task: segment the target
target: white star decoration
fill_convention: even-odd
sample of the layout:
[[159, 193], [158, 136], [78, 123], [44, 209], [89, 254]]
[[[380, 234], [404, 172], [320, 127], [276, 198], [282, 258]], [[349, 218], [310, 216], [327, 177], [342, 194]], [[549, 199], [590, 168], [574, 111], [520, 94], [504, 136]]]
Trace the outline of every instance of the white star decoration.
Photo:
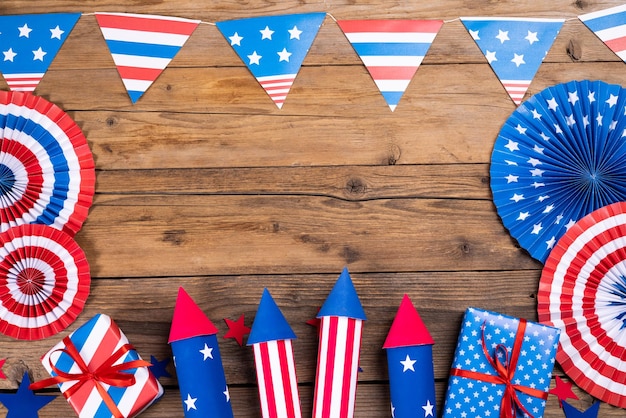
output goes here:
[[238, 45], [236, 46], [241, 46], [241, 41], [244, 39], [236, 32], [231, 36], [229, 38], [231, 42], [231, 46]]
[[531, 46], [534, 42], [538, 42], [539, 40], [537, 36], [537, 32], [532, 32], [529, 30], [528, 29], [528, 34], [524, 39], [528, 40]]
[[43, 62], [43, 59], [47, 52], [43, 51], [41, 47], [39, 47], [38, 50], [32, 51], [34, 55], [33, 61], [34, 60], [39, 60]]
[[471, 36], [474, 40], [480, 40], [479, 33], [479, 31], [469, 30], [469, 32]]
[[289, 58], [292, 54], [285, 49], [287, 48], [283, 48], [283, 50], [277, 53], [279, 56], [279, 62], [284, 61], [289, 62]]
[[300, 39], [300, 33], [301, 35], [303, 31], [299, 30], [296, 25], [290, 30], [287, 31], [290, 33], [290, 39]]
[[13, 48], [9, 48], [9, 50], [5, 51], [3, 51], [4, 57], [4, 61], [9, 61], [13, 62], [15, 56], [17, 56], [17, 52], [16, 54], [12, 49]]
[[272, 36], [274, 32], [267, 26], [264, 28], [266, 29], [260, 30], [260, 32], [262, 36], [261, 40], [265, 39], [272, 40]]
[[555, 98], [554, 98], [547, 100], [547, 103], [550, 110], [556, 111], [556, 110], [558, 107], [558, 103], [557, 103]]
[[410, 370], [414, 372], [415, 372], [414, 365], [416, 362], [416, 360], [414, 360], [410, 359], [409, 355], [407, 354], [406, 358], [404, 361], [400, 361], [400, 362], [403, 366], [403, 372]]
[[249, 55], [247, 56], [250, 61], [249, 60], [249, 65], [256, 64], [256, 65], [260, 65], [260, 60], [262, 57], [260, 54], [259, 56], [255, 50], [252, 55]]
[[61, 30], [58, 24], [55, 28], [51, 29], [50, 28], [51, 35], [51, 39], [56, 39], [54, 38], [61, 40], [61, 35], [66, 32], [62, 30]]
[[228, 387], [226, 387], [225, 391], [222, 393], [224, 394], [226, 398], [226, 402], [229, 402], [230, 400], [230, 396]]
[[29, 38], [30, 32], [33, 30], [29, 28], [27, 24], [25, 24], [21, 27], [18, 27], [19, 33], [19, 37], [24, 37]]
[[191, 410], [192, 409], [197, 410], [195, 403], [197, 400], [197, 398], [192, 398], [190, 394], [188, 393], [187, 399], [183, 401], [186, 405], [187, 411]]
[[203, 349], [199, 350], [199, 352], [203, 354], [204, 358], [203, 360], [206, 361], [207, 359], [208, 358], [213, 359], [213, 355], [212, 354], [213, 348], [207, 347], [209, 346], [205, 343]]
[[486, 59], [487, 59], [490, 64], [495, 61], [497, 61], [496, 54], [495, 50], [494, 52], [487, 50], [485, 54]]
[[434, 405], [430, 403], [430, 400], [427, 400], [427, 404], [421, 407], [424, 409], [424, 417], [433, 416], [434, 416], [433, 410], [434, 406]]
[[611, 93], [609, 99], [606, 100], [606, 103], [612, 108], [617, 102], [618, 96], [616, 96], [612, 94]]
[[518, 68], [521, 64], [525, 64], [524, 58], [524, 54], [520, 55], [514, 53], [514, 58], [510, 61], [514, 63], [515, 63]]
[[509, 31], [505, 31], [499, 30], [499, 34], [495, 37], [500, 40], [501, 43], [503, 43], [508, 40], [510, 40], [508, 36]]

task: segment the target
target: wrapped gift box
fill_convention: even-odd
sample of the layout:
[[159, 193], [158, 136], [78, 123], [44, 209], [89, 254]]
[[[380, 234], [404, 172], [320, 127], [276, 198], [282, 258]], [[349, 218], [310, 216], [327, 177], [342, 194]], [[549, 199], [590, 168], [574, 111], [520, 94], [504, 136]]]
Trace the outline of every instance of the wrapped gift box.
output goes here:
[[483, 416], [500, 417], [527, 417], [541, 418], [545, 409], [560, 333], [559, 329], [505, 315], [469, 307], [465, 314], [452, 365], [442, 417], [447, 418]]
[[[47, 352], [41, 359], [43, 365], [54, 378], [46, 380], [58, 384], [61, 391], [80, 418], [93, 417], [121, 417], [128, 418], [136, 416], [160, 397], [163, 393], [163, 388], [148, 368], [150, 363], [143, 361], [122, 332], [109, 316], [99, 313]], [[103, 378], [99, 381], [88, 374], [95, 372]]]

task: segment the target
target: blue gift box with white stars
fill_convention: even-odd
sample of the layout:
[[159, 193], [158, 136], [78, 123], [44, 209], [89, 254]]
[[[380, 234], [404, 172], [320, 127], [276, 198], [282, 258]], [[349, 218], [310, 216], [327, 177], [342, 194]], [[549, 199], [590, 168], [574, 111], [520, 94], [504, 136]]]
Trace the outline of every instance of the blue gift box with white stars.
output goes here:
[[542, 418], [546, 403], [559, 340], [560, 330], [549, 326], [501, 314], [470, 307], [465, 313], [451, 369], [442, 418], [479, 418], [500, 417], [504, 409], [513, 411], [515, 417], [527, 417]]

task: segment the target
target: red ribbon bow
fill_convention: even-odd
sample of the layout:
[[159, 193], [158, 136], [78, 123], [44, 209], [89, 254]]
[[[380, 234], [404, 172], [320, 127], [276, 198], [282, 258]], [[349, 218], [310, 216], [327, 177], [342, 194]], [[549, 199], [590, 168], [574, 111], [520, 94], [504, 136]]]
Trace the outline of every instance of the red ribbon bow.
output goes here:
[[[485, 334], [485, 323], [481, 326], [482, 336], [481, 343], [484, 354], [490, 364], [496, 371], [498, 375], [492, 375], [454, 368], [451, 369], [451, 375], [469, 378], [495, 384], [505, 384], [505, 392], [502, 398], [500, 410], [500, 418], [515, 418], [517, 409], [524, 413], [531, 418], [535, 418], [523, 405], [518, 396], [519, 392], [541, 399], [546, 400], [548, 396], [548, 392], [515, 384], [512, 382], [521, 348], [527, 323], [525, 319], [520, 319], [512, 351], [509, 353], [505, 345], [499, 344], [496, 346], [493, 358], [489, 353], [485, 343], [484, 332]], [[504, 356], [504, 362], [499, 358]]]
[[124, 418], [114, 401], [102, 385], [102, 383], [112, 386], [121, 387], [128, 387], [135, 384], [135, 376], [121, 371], [142, 367], [149, 367], [152, 363], [142, 360], [134, 360], [114, 365], [125, 354], [134, 349], [131, 344], [126, 344], [121, 347], [93, 371], [84, 361], [70, 338], [66, 337], [63, 341], [65, 348], [52, 351], [66, 353], [76, 364], [80, 368], [80, 373], [68, 373], [58, 369], [52, 362], [50, 355], [49, 358], [50, 366], [57, 376], [33, 383], [28, 387], [32, 390], [41, 389], [56, 384], [73, 381], [78, 382], [62, 393], [68, 399], [89, 381], [93, 382], [101, 397], [115, 418]]

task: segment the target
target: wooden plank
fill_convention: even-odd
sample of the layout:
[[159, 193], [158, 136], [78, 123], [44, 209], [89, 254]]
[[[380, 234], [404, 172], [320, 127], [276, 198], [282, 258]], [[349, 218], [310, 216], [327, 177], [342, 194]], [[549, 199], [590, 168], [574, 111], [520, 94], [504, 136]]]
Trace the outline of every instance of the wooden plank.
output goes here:
[[[181, 275], [333, 272], [341, 265], [348, 264], [358, 271], [418, 271], [532, 269], [538, 265], [517, 247], [502, 225], [491, 201], [440, 199], [386, 199], [358, 202], [313, 196], [224, 196], [158, 195], [144, 196], [98, 195], [84, 226], [77, 236], [77, 240], [87, 253], [95, 277], [132, 277]], [[139, 248], [143, 253], [140, 261], [135, 257]]]
[[356, 201], [395, 198], [438, 198], [491, 200], [489, 184], [489, 167], [485, 164], [454, 164], [450, 165], [407, 165], [379, 166], [287, 167], [278, 169], [274, 167], [240, 168], [124, 170], [104, 170], [97, 173], [97, 194], [159, 194], [278, 195], [316, 195]]

